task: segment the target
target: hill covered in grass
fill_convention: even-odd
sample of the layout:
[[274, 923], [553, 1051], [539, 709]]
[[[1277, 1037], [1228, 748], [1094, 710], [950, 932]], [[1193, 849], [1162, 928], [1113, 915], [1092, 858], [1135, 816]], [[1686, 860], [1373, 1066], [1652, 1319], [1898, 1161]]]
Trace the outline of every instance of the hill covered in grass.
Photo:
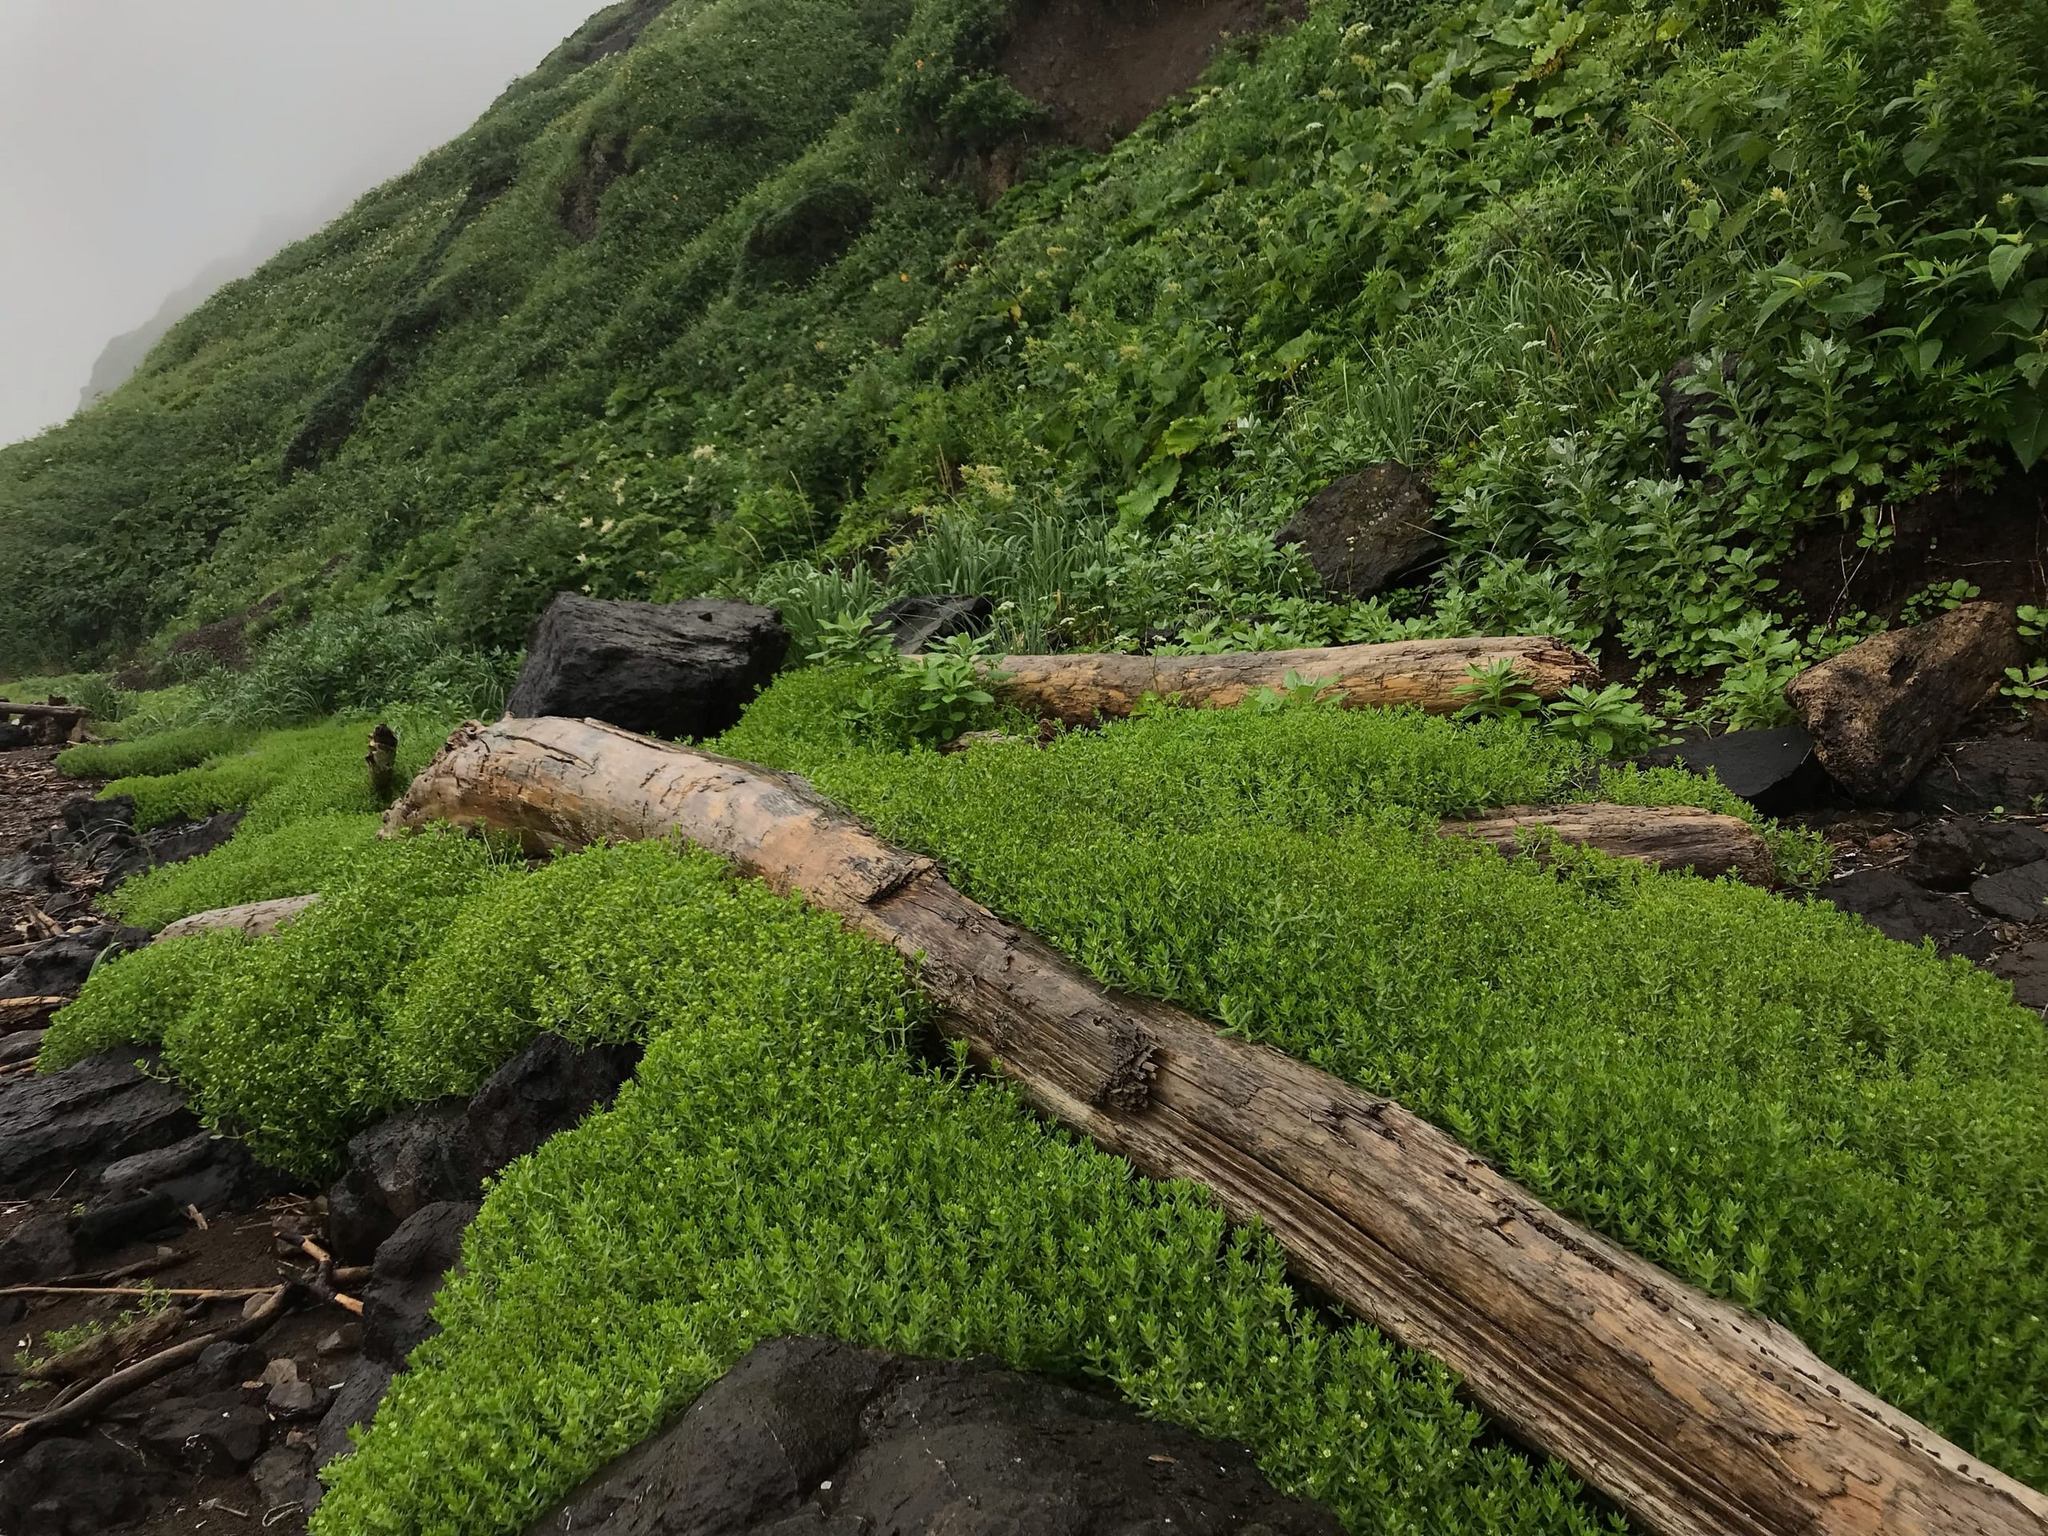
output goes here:
[[[1319, 3], [1305, 14], [948, 0], [648, 0], [603, 11], [460, 138], [183, 322], [122, 391], [64, 427], [0, 454], [0, 668], [103, 659], [294, 587], [322, 607], [427, 611], [472, 645], [511, 646], [553, 590], [670, 598], [717, 591], [778, 603], [806, 643], [825, 621], [908, 589], [988, 592], [1015, 646], [1112, 647], [1159, 628], [1216, 648], [1511, 629], [1554, 631], [1665, 674], [1725, 669], [1708, 709], [1726, 721], [1768, 718], [1788, 670], [1981, 582], [1940, 555], [2033, 527], [2048, 400], [2048, 11], [2039, 0], [1762, 6], [1496, 0]], [[1434, 488], [1449, 558], [1420, 585], [1364, 601], [1332, 601], [1272, 534], [1320, 484], [1383, 459], [1422, 469]], [[1225, 29], [1209, 73], [1104, 153], [1095, 149], [1198, 66]], [[1998, 561], [1995, 596], [2032, 600], [2025, 562]], [[1086, 73], [1083, 58], [1140, 58], [1129, 77]]]

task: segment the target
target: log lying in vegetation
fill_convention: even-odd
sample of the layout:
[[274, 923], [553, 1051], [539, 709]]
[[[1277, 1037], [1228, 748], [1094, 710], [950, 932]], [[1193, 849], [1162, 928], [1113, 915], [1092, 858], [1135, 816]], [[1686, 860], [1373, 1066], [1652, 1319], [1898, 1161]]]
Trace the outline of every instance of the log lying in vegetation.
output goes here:
[[2048, 1500], [1982, 1464], [1830, 1369], [1787, 1331], [1708, 1297], [1552, 1212], [1444, 1133], [1402, 1109], [1264, 1047], [1225, 1037], [1181, 1009], [1104, 990], [1043, 944], [955, 891], [932, 862], [886, 844], [792, 778], [586, 722], [552, 718], [464, 726], [385, 820], [389, 834], [444, 820], [517, 832], [534, 850], [681, 834], [783, 892], [797, 892], [923, 964], [922, 981], [950, 1013], [946, 1025], [1046, 1111], [1153, 1176], [1201, 1181], [1234, 1217], [1261, 1220], [1286, 1248], [1298, 1273], [1392, 1335], [1451, 1364], [1496, 1416], [1567, 1463], [1651, 1528], [1677, 1536], [2048, 1534]]
[[1596, 684], [1599, 670], [1588, 657], [1560, 642], [1543, 636], [1429, 640], [1214, 656], [1158, 656], [1099, 653], [1005, 657], [998, 665], [1009, 676], [999, 687], [1004, 698], [1015, 705], [1077, 725], [1130, 714], [1144, 697], [1176, 695], [1184, 706], [1232, 708], [1262, 689], [1283, 689], [1290, 674], [1343, 691], [1342, 705], [1353, 708], [1411, 705], [1433, 714], [1454, 714], [1471, 701], [1458, 690], [1470, 680], [1470, 668], [1506, 660], [1538, 698], [1552, 700], [1571, 684]]
[[0, 721], [14, 716], [26, 720], [56, 720], [74, 724], [81, 722], [89, 716], [85, 707], [65, 704], [34, 704], [13, 702], [0, 697]]
[[252, 938], [266, 936], [293, 920], [319, 901], [317, 893], [276, 899], [198, 913], [170, 923], [157, 936], [158, 942], [210, 932], [227, 930], [238, 931]]
[[1690, 869], [1704, 877], [1732, 873], [1752, 883], [1769, 883], [1774, 871], [1765, 841], [1754, 827], [1739, 818], [1688, 807], [1629, 807], [1598, 802], [1554, 806], [1513, 806], [1480, 818], [1443, 822], [1443, 835], [1475, 838], [1509, 853], [1539, 845], [1544, 836], [1672, 870]]

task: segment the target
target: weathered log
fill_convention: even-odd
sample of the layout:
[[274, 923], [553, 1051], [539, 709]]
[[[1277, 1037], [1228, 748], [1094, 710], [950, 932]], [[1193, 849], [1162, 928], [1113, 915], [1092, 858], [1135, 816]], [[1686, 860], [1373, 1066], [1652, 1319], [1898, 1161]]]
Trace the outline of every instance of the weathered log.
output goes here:
[[0, 720], [14, 715], [25, 719], [46, 719], [61, 720], [75, 723], [87, 719], [89, 712], [85, 707], [65, 704], [37, 704], [21, 703], [0, 699]]
[[1146, 696], [1176, 696], [1183, 706], [1232, 708], [1263, 689], [1284, 689], [1289, 674], [1341, 691], [1341, 705], [1352, 708], [1410, 705], [1435, 714], [1454, 714], [1472, 702], [1460, 689], [1471, 681], [1471, 668], [1506, 660], [1537, 697], [1549, 701], [1573, 683], [1597, 683], [1599, 670], [1588, 657], [1555, 639], [1526, 637], [1439, 639], [1230, 655], [1162, 656], [1097, 653], [1002, 658], [998, 690], [1009, 703], [1076, 725], [1130, 714]]
[[1450, 1364], [1499, 1420], [1568, 1464], [1652, 1529], [1676, 1536], [1911, 1536], [2048, 1534], [2048, 1500], [1968, 1455], [1832, 1370], [1785, 1329], [1712, 1299], [1545, 1207], [1452, 1138], [1403, 1109], [1264, 1047], [1226, 1037], [1181, 1009], [1104, 990], [1044, 944], [956, 892], [932, 862], [885, 843], [794, 779], [588, 722], [545, 717], [463, 727], [385, 820], [390, 835], [440, 820], [515, 832], [534, 850], [682, 834], [780, 891], [796, 893], [921, 962], [921, 981], [949, 1012], [946, 1026], [1046, 1111], [1153, 1176], [1201, 1181], [1235, 1218], [1261, 1221], [1287, 1249], [1297, 1273], [1393, 1336]]
[[215, 931], [238, 931], [251, 938], [267, 936], [298, 917], [320, 900], [318, 893], [252, 903], [194, 914], [168, 924], [156, 937], [159, 942]]
[[396, 734], [389, 725], [380, 722], [369, 733], [365, 758], [373, 798], [378, 805], [388, 807], [396, 797], [396, 758], [399, 742]]
[[1740, 818], [1689, 807], [1632, 807], [1601, 803], [1510, 807], [1479, 818], [1443, 822], [1442, 834], [1477, 839], [1508, 853], [1539, 848], [1546, 837], [1646, 863], [1663, 870], [1691, 870], [1705, 877], [1731, 873], [1748, 882], [1769, 883], [1774, 871], [1767, 845], [1754, 827]]

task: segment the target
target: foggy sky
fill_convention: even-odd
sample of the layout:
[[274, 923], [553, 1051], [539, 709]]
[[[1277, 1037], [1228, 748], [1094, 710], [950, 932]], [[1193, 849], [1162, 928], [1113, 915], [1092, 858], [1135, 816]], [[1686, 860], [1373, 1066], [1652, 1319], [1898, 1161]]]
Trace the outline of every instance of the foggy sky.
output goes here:
[[0, 0], [0, 444], [23, 438], [69, 416], [105, 342], [148, 321], [165, 298], [218, 259], [238, 255], [267, 232], [309, 229], [468, 126], [511, 80], [528, 71], [605, 0]]

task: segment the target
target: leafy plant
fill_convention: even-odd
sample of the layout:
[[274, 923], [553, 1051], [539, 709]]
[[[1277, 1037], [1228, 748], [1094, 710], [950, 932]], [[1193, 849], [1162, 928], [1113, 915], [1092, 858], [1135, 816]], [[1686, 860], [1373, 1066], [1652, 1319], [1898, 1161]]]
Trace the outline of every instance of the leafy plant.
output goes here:
[[1593, 689], [1584, 685], [1572, 684], [1547, 709], [1544, 722], [1550, 730], [1591, 749], [1604, 758], [1635, 756], [1664, 740], [1664, 722], [1644, 709], [1632, 687], [1617, 683]]
[[1536, 715], [1542, 705], [1539, 697], [1516, 668], [1512, 658], [1502, 658], [1486, 663], [1474, 663], [1468, 668], [1467, 679], [1453, 690], [1454, 695], [1467, 701], [1460, 712], [1461, 716], [1482, 719], [1527, 718]]

